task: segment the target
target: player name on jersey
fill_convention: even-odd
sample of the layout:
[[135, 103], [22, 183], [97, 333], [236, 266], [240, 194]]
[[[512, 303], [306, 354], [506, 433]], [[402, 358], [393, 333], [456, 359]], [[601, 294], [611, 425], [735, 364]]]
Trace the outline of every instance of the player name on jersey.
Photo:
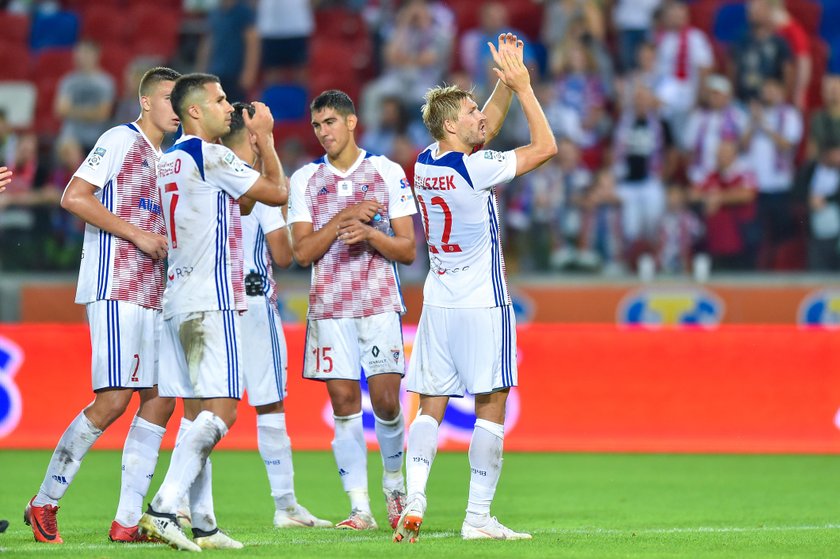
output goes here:
[[419, 175], [415, 175], [414, 182], [416, 188], [421, 188], [427, 190], [438, 190], [443, 191], [456, 189], [455, 180], [455, 176], [453, 175], [427, 177], [423, 177]]

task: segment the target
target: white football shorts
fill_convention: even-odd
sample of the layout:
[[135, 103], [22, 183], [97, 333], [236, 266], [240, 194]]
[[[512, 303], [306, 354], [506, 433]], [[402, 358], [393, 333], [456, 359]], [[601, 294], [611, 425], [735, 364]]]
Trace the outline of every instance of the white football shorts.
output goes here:
[[259, 406], [274, 403], [284, 399], [286, 392], [287, 366], [287, 348], [279, 311], [266, 296], [247, 296], [248, 310], [241, 316], [243, 356], [241, 362], [243, 370], [244, 388], [248, 395], [248, 401], [251, 406]]
[[405, 374], [405, 358], [400, 314], [396, 312], [386, 312], [367, 317], [309, 320], [307, 326], [303, 378], [326, 381], [335, 379], [360, 380], [362, 367], [366, 377], [387, 373]]
[[241, 354], [241, 325], [238, 311], [207, 311], [180, 314], [163, 321], [163, 330], [161, 338], [159, 395], [167, 397], [194, 398], [242, 398]]
[[413, 345], [406, 385], [406, 390], [424, 395], [462, 397], [466, 392], [472, 394], [486, 394], [517, 385], [518, 377], [516, 354], [516, 322], [512, 306], [488, 308], [445, 308], [424, 305]]
[[129, 302], [113, 300], [100, 300], [86, 304], [86, 311], [89, 325], [92, 353], [92, 386], [94, 391], [110, 388], [129, 388], [136, 389], [152, 387], [158, 383], [158, 358], [162, 319], [161, 311], [140, 306]]

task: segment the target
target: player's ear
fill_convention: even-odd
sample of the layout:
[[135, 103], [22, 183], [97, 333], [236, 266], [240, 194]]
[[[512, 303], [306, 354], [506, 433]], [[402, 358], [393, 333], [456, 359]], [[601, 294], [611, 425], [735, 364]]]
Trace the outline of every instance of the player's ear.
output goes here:
[[455, 121], [447, 119], [445, 119], [443, 125], [445, 131], [451, 134], [456, 134], [456, 125]]
[[192, 117], [196, 119], [200, 118], [201, 114], [200, 107], [196, 104], [191, 104], [188, 108], [188, 114]]
[[355, 114], [351, 114], [346, 117], [346, 121], [348, 129], [351, 131], [355, 130], [356, 127], [358, 122], [358, 118]]
[[143, 112], [146, 112], [151, 111], [151, 105], [149, 97], [144, 95], [140, 97], [140, 102]]

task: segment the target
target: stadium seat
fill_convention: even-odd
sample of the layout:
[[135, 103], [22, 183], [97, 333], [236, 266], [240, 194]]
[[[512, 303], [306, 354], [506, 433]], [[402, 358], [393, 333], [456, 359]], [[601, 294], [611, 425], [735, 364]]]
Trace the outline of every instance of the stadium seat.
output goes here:
[[0, 38], [0, 47], [5, 48], [11, 45], [27, 45], [30, 31], [30, 21], [28, 17], [24, 15], [5, 11], [0, 11], [0, 29], [4, 30]]
[[122, 91], [123, 85], [123, 80], [126, 68], [135, 58], [134, 49], [122, 44], [112, 43], [107, 43], [103, 45], [101, 53], [101, 65], [103, 69], [111, 75], [117, 86], [118, 91]]
[[715, 18], [720, 4], [720, 0], [706, 0], [704, 1], [696, 1], [688, 4], [689, 14], [689, 18], [691, 25], [704, 31], [707, 35], [711, 36], [713, 32]]
[[142, 3], [138, 3], [130, 6], [128, 18], [132, 23], [131, 39], [136, 55], [159, 55], [168, 59], [174, 54], [177, 48], [180, 31], [181, 17], [179, 11], [166, 12], [167, 17], [161, 17], [161, 11], [159, 7]]
[[304, 148], [305, 152], [316, 157], [323, 154], [323, 150], [314, 133], [309, 118], [296, 121], [288, 121], [279, 123], [275, 123], [274, 135], [275, 141], [278, 146], [290, 138], [298, 139]]
[[332, 38], [341, 38], [353, 41], [363, 39], [367, 39], [368, 33], [366, 25], [362, 17], [359, 13], [345, 8], [333, 7], [315, 10], [315, 15], [316, 36], [320, 36]]
[[14, 128], [19, 129], [27, 129], [31, 127], [33, 123], [34, 112], [37, 95], [37, 91], [35, 85], [29, 81], [4, 81], [0, 83], [0, 106], [6, 113], [9, 124]]
[[[817, 35], [819, 31], [823, 14], [823, 8], [819, 2], [812, 0], [799, 0], [795, 1], [790, 1], [786, 2], [786, 7], [796, 21], [802, 26], [806, 33], [812, 36]], [[835, 20], [832, 25], [836, 26], [838, 22]]]
[[449, 8], [453, 11], [455, 19], [458, 38], [462, 35], [464, 31], [477, 27], [479, 20], [479, 10], [481, 3], [478, 3], [473, 0], [450, 0], [448, 3]]
[[98, 9], [90, 9], [85, 11], [82, 20], [82, 37], [96, 42], [102, 45], [109, 43], [124, 43], [128, 38], [129, 28], [128, 30], [129, 20], [123, 16], [124, 10], [117, 6], [104, 6]]
[[828, 72], [834, 74], [840, 73], [840, 35], [838, 35], [829, 40], [829, 53]]
[[835, 37], [840, 35], [840, 25], [837, 24], [840, 22], [840, 1], [835, 0], [823, 3], [822, 8], [822, 15], [819, 32], [820, 36], [829, 42]]
[[302, 86], [289, 84], [280, 84], [270, 86], [264, 90], [261, 96], [261, 101], [269, 107], [276, 122], [293, 121], [307, 118], [308, 114], [307, 91]]
[[58, 11], [51, 13], [38, 13], [33, 17], [30, 32], [30, 46], [33, 51], [54, 47], [71, 47], [76, 43], [79, 32], [79, 18], [75, 13], [67, 11]]
[[814, 36], [811, 40], [812, 72], [807, 94], [808, 102], [808, 107], [817, 107], [821, 105], [822, 89], [822, 80], [828, 66], [829, 54], [829, 46], [825, 41], [818, 37]]
[[528, 39], [533, 42], [539, 40], [543, 18], [543, 4], [534, 2], [530, 0], [506, 3], [509, 15], [509, 19], [512, 27], [525, 33]]
[[330, 74], [339, 80], [347, 78], [353, 80], [358, 79], [360, 74], [368, 70], [371, 66], [370, 53], [361, 48], [353, 48], [344, 40], [322, 37], [316, 37], [311, 41], [310, 66], [310, 72]]
[[716, 14], [713, 26], [713, 34], [714, 38], [722, 42], [729, 43], [735, 42], [743, 36], [747, 29], [747, 22], [746, 9], [744, 3], [729, 3], [721, 6], [718, 10]]
[[31, 74], [31, 58], [28, 46], [24, 43], [23, 45], [11, 44], [0, 46], [0, 81], [11, 80], [28, 80]]
[[41, 80], [56, 80], [72, 70], [73, 68], [73, 55], [70, 49], [51, 48], [43, 50], [35, 56], [32, 78], [37, 83]]

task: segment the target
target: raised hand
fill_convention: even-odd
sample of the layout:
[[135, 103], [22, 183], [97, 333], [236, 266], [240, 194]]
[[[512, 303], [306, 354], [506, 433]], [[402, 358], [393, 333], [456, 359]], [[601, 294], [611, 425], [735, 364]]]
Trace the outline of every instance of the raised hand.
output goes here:
[[4, 192], [6, 185], [10, 183], [13, 172], [8, 169], [8, 168], [4, 166], [0, 166], [0, 192]]
[[514, 91], [519, 92], [531, 86], [530, 74], [524, 63], [524, 43], [511, 33], [499, 35], [498, 48], [491, 43], [488, 43], [495, 65], [493, 70], [500, 80]]
[[243, 109], [243, 120], [245, 125], [249, 132], [258, 135], [271, 133], [273, 130], [274, 122], [273, 117], [268, 107], [263, 102], [253, 102], [252, 105], [255, 109], [254, 116], [250, 117], [247, 110]]

